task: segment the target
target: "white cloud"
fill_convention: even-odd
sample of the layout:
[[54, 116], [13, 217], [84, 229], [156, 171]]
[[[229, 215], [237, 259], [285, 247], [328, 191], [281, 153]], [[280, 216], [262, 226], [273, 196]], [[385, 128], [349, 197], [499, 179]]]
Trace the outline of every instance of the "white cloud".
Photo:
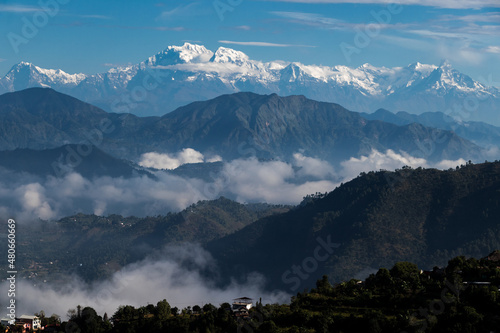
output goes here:
[[242, 26], [237, 26], [233, 28], [239, 30], [243, 30], [247, 31], [251, 30], [251, 27], [247, 25], [240, 25]]
[[79, 17], [84, 18], [91, 18], [103, 20], [111, 20], [112, 18], [113, 17], [102, 15], [95, 14], [91, 14], [89, 15], [79, 15]]
[[209, 158], [205, 158], [205, 162], [211, 163], [216, 162], [221, 162], [223, 160], [221, 156], [217, 155], [215, 155]]
[[459, 16], [460, 15], [444, 15], [438, 20], [443, 21], [464, 21], [472, 23], [483, 22], [499, 23], [500, 21], [500, 13], [498, 12], [487, 12], [485, 13], [480, 13], [476, 14]]
[[[142, 155], [140, 160], [139, 165], [145, 167], [159, 169], [175, 169], [180, 166], [184, 164], [193, 163], [200, 163], [204, 162], [204, 155], [196, 150], [190, 148], [186, 148], [181, 151], [175, 154], [164, 154], [153, 152], [146, 153]], [[219, 159], [221, 157], [217, 156]]]
[[165, 69], [187, 71], [196, 72], [200, 71], [210, 73], [217, 73], [223, 75], [246, 74], [256, 76], [261, 74], [258, 69], [251, 68], [247, 66], [240, 66], [236, 64], [230, 63], [202, 62], [204, 63], [193, 63], [185, 63], [172, 65], [162, 66], [155, 66], [151, 68], [158, 69]]
[[43, 9], [40, 7], [33, 6], [17, 5], [0, 5], [0, 12], [20, 13], [25, 13], [41, 11]]
[[[470, 8], [475, 9], [491, 7], [500, 8], [500, 3], [495, 0], [445, 0], [441, 1], [429, 0], [407, 0], [398, 4], [403, 5], [408, 5], [425, 6], [443, 8], [466, 9]], [[387, 5], [394, 4], [395, 0], [261, 0], [263, 1], [292, 2], [296, 3], [337, 4], [344, 4], [348, 3], [357, 4], [376, 4]]]
[[445, 170], [450, 168], [454, 168], [461, 165], [466, 165], [467, 161], [461, 158], [462, 159], [454, 160], [444, 160], [439, 162], [434, 165], [434, 167], [438, 169]]
[[242, 42], [236, 41], [222, 40], [217, 41], [220, 43], [227, 44], [231, 44], [248, 46], [252, 46], [273, 47], [317, 47], [315, 46], [308, 45], [292, 44], [281, 44], [277, 43], [261, 42]]
[[29, 212], [42, 219], [49, 219], [54, 216], [54, 212], [51, 207], [45, 196], [45, 188], [38, 183], [31, 183], [17, 188], [16, 193], [21, 199], [21, 203], [25, 211]]
[[490, 53], [500, 54], [500, 46], [490, 46], [486, 47], [484, 51]]
[[191, 16], [196, 12], [196, 8], [199, 7], [199, 3], [195, 2], [193, 2], [186, 5], [181, 5], [169, 10], [163, 11], [160, 16], [159, 18], [164, 20], [174, 18], [180, 16]]
[[334, 176], [335, 174], [333, 167], [327, 162], [323, 160], [313, 158], [305, 156], [300, 153], [296, 153], [292, 155], [294, 159], [294, 164], [301, 168], [298, 173], [299, 175], [308, 176], [313, 176], [319, 178], [326, 178], [328, 179]]
[[353, 157], [348, 160], [341, 163], [342, 169], [339, 173], [345, 181], [352, 179], [362, 172], [377, 171], [381, 169], [388, 170], [394, 170], [403, 166], [406, 165], [413, 167], [427, 167], [428, 163], [425, 159], [413, 157], [407, 154], [399, 154], [389, 149], [385, 154], [374, 149], [368, 156], [362, 156], [358, 158]]
[[[297, 184], [293, 181], [300, 175], [295, 173], [291, 164], [279, 161], [261, 162], [254, 158], [243, 160], [236, 160], [225, 164], [223, 171], [223, 179], [225, 179], [226, 186], [225, 190], [234, 195], [239, 202], [262, 202], [288, 204], [296, 204], [300, 202], [305, 195], [317, 192], [324, 192], [333, 190], [336, 185], [333, 181], [327, 180], [304, 180]], [[314, 163], [311, 158], [302, 163], [309, 166]], [[321, 165], [321, 161], [316, 163]]]
[[122, 178], [100, 177], [89, 180], [76, 173], [71, 173], [62, 178], [49, 177], [32, 179], [31, 177], [18, 174], [11, 178], [4, 172], [0, 172], [0, 213], [1, 218], [14, 217], [21, 223], [27, 223], [39, 219], [56, 219], [74, 214], [78, 212], [91, 213], [98, 215], [105, 215], [114, 213], [126, 216], [134, 215], [139, 216], [156, 215], [172, 211], [178, 211], [199, 200], [216, 199], [203, 195], [204, 182], [198, 179], [186, 179], [161, 172], [156, 175], [158, 179], [153, 179], [145, 176], [126, 179]]

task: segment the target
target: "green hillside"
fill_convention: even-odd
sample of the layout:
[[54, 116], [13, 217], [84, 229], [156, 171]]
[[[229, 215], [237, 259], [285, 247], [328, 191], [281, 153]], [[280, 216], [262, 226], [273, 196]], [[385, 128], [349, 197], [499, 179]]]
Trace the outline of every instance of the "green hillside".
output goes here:
[[[251, 271], [261, 271], [269, 280], [271, 287], [296, 291], [313, 284], [323, 274], [328, 274], [334, 282], [354, 277], [363, 277], [380, 267], [388, 267], [399, 261], [412, 261], [425, 268], [444, 264], [449, 257], [464, 254], [480, 257], [500, 247], [500, 162], [474, 165], [470, 164], [453, 170], [417, 169], [404, 168], [395, 172], [382, 171], [363, 174], [326, 195], [303, 204], [286, 213], [262, 219], [227, 237], [210, 243], [207, 247], [223, 267], [231, 267], [231, 272], [239, 274], [242, 279]], [[329, 243], [328, 248], [322, 250], [324, 243]]]

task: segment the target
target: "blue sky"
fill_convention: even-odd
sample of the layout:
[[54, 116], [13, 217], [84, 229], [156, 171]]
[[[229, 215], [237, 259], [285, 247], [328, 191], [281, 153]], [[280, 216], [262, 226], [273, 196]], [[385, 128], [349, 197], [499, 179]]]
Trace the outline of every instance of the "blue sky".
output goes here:
[[[278, 1], [234, 0], [183, 1], [65, 0], [9, 1], [2, 0], [0, 6], [0, 76], [4, 76], [12, 66], [21, 61], [27, 61], [44, 68], [59, 68], [69, 73], [98, 73], [107, 71], [111, 66], [135, 64], [171, 45], [182, 45], [185, 41], [201, 44], [214, 51], [221, 45], [243, 51], [253, 59], [265, 61], [275, 60], [296, 61], [306, 64], [359, 66], [365, 63], [386, 67], [403, 66], [416, 62], [440, 64], [445, 58], [456, 68], [476, 79], [500, 87], [500, 0], [405, 0], [405, 5], [391, 5], [385, 0], [285, 0]], [[50, 9], [41, 9], [43, 3], [50, 4]]]

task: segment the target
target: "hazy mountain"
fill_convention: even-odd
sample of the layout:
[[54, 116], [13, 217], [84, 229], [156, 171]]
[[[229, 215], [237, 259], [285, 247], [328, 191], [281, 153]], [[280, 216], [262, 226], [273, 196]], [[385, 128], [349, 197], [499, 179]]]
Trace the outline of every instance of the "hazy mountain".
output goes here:
[[500, 162], [475, 165], [468, 165], [456, 170], [442, 171], [430, 169], [405, 169], [394, 172], [371, 172], [346, 183], [324, 197], [311, 200], [284, 214], [262, 219], [229, 236], [209, 244], [208, 248], [223, 267], [227, 269], [221, 276], [232, 274], [244, 276], [253, 271], [259, 271], [267, 277], [273, 287], [299, 291], [312, 285], [323, 274], [329, 274], [333, 281], [364, 276], [378, 267], [391, 267], [397, 261], [413, 261], [423, 268], [430, 268], [434, 265], [444, 265], [450, 257], [461, 254], [481, 257], [500, 247]]
[[[193, 103], [165, 115], [151, 127], [144, 129], [140, 136], [155, 136], [163, 146], [166, 142], [170, 147], [192, 147], [198, 150], [213, 152], [227, 158], [237, 158], [254, 152], [258, 156], [266, 158], [278, 158], [289, 159], [294, 152], [302, 151], [309, 156], [316, 156], [331, 161], [340, 161], [355, 156], [370, 154], [371, 149], [403, 151], [433, 160], [446, 159], [456, 159], [460, 157], [477, 155], [474, 146], [452, 133], [428, 128], [418, 124], [399, 126], [377, 121], [367, 121], [354, 112], [349, 111], [337, 104], [312, 101], [302, 96], [281, 97], [275, 94], [263, 96], [251, 93], [238, 93], [231, 95], [224, 95], [209, 101]], [[434, 144], [431, 151], [425, 152], [419, 144], [427, 140], [433, 140]]]
[[[43, 149], [58, 147], [67, 144], [95, 145], [107, 152], [113, 151], [115, 156], [122, 156], [129, 155], [135, 148], [122, 146], [122, 138], [133, 140], [130, 136], [143, 126], [148, 126], [155, 118], [141, 118], [128, 114], [118, 114], [108, 113], [96, 107], [72, 97], [55, 91], [51, 89], [32, 88], [17, 92], [0, 95], [0, 150], [12, 150], [18, 148]], [[114, 140], [119, 140], [116, 144]], [[123, 154], [118, 153], [123, 150]]]
[[483, 122], [467, 121], [461, 121], [443, 113], [439, 112], [426, 112], [419, 115], [413, 114], [403, 111], [393, 113], [384, 109], [380, 109], [373, 113], [364, 113], [360, 114], [366, 119], [373, 120], [379, 120], [401, 126], [413, 123], [419, 123], [425, 126], [448, 130], [455, 132], [456, 134], [481, 146], [486, 147], [493, 145], [500, 146], [500, 128]]
[[127, 178], [142, 175], [151, 175], [147, 172], [127, 161], [118, 159], [107, 154], [96, 147], [91, 145], [83, 147], [75, 144], [71, 144], [52, 149], [43, 150], [23, 149], [18, 149], [10, 151], [0, 151], [0, 167], [2, 167], [17, 172], [24, 172], [39, 176], [62, 176], [70, 172], [76, 172], [88, 179], [104, 176], [115, 177], [122, 177]]
[[[86, 280], [94, 280], [114, 272], [123, 266], [142, 259], [167, 245], [189, 242], [204, 244], [234, 232], [263, 217], [288, 211], [289, 207], [263, 204], [252, 204], [244, 205], [221, 197], [212, 201], [202, 201], [192, 205], [179, 213], [141, 218], [112, 215], [106, 217], [80, 214], [64, 218], [56, 222], [40, 222], [24, 229], [23, 235], [19, 235], [20, 245], [19, 267], [27, 267], [29, 263], [36, 263], [39, 278], [50, 280], [62, 278], [69, 274], [76, 273]], [[23, 271], [19, 274], [31, 273]]]
[[389, 149], [434, 161], [445, 159], [455, 160], [461, 158], [477, 160], [482, 159], [481, 148], [451, 132], [431, 128], [418, 124], [399, 126], [379, 121], [368, 121], [357, 113], [349, 111], [337, 104], [313, 101], [301, 96], [258, 95], [253, 93], [240, 93], [222, 96], [208, 101], [191, 103], [161, 117], [148, 117], [142, 118], [128, 114], [111, 114], [76, 99], [49, 89], [33, 88], [0, 96], [0, 149], [7, 150], [18, 148], [45, 149], [67, 144], [92, 144], [118, 158], [137, 159], [140, 154], [153, 151], [173, 153], [189, 147], [206, 154], [220, 155], [226, 160], [254, 155], [260, 158], [273, 158], [290, 159], [293, 153], [301, 151], [306, 155], [336, 162], [368, 154], [374, 149], [381, 151]]
[[194, 101], [205, 100], [224, 94], [247, 91], [263, 94], [277, 93], [282, 96], [291, 95], [302, 95], [315, 100], [338, 103], [354, 111], [370, 112], [379, 108], [403, 110], [419, 114], [423, 112], [448, 111], [478, 120], [499, 124], [498, 115], [500, 108], [500, 91], [496, 88], [486, 86], [455, 70], [446, 62], [439, 66], [416, 63], [404, 67], [386, 68], [366, 64], [357, 68], [342, 66], [327, 67], [280, 61], [264, 62], [253, 60], [240, 51], [222, 47], [213, 52], [200, 45], [186, 43], [182, 46], [171, 46], [142, 62], [133, 66], [114, 68], [105, 73], [89, 75], [85, 74], [68, 74], [60, 70], [44, 69], [29, 63], [22, 62], [14, 66], [0, 81], [0, 93], [22, 90], [31, 87], [50, 87], [113, 112], [130, 112], [139, 115], [161, 115]]

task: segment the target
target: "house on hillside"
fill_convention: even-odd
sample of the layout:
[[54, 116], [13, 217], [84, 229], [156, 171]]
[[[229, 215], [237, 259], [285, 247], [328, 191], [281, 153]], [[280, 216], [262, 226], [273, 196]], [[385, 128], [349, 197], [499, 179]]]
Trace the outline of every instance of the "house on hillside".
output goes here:
[[1, 318], [0, 323], [0, 324], [4, 326], [8, 326], [14, 324], [14, 320], [12, 320], [8, 318]]
[[252, 299], [247, 297], [241, 297], [233, 300], [232, 307], [233, 314], [238, 317], [244, 317], [249, 315], [249, 310], [252, 308], [253, 304]]
[[16, 325], [21, 324], [23, 325], [25, 329], [29, 330], [33, 330], [33, 331], [41, 329], [41, 322], [39, 317], [35, 316], [26, 315], [22, 315], [21, 317], [16, 318]]

